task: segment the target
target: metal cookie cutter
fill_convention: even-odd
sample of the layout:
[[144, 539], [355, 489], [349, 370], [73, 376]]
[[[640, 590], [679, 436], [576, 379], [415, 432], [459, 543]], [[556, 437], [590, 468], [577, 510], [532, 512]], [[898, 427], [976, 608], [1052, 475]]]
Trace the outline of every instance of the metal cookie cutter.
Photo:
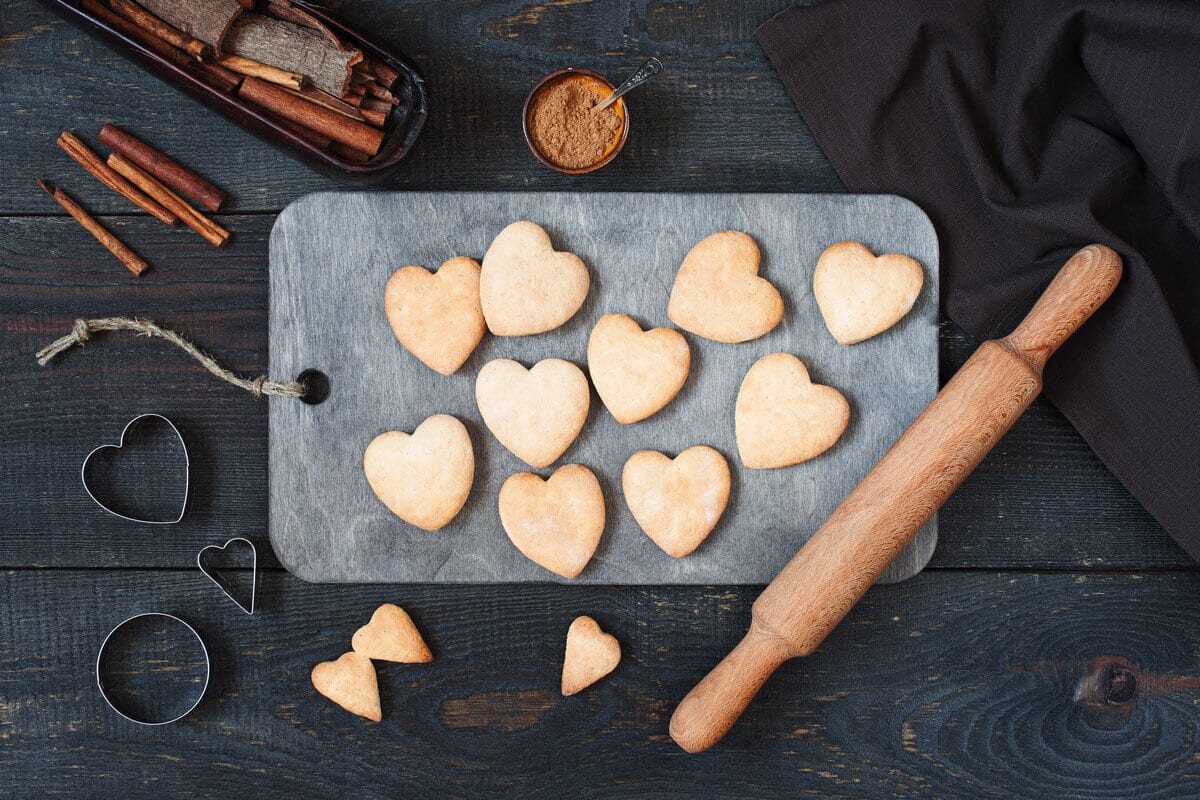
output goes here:
[[[211, 672], [211, 661], [207, 646], [195, 628], [181, 618], [167, 613], [157, 612], [149, 612], [134, 615], [117, 624], [106, 636], [97, 654], [95, 671], [96, 683], [102, 698], [111, 709], [124, 719], [140, 725], [151, 726], [165, 725], [178, 721], [195, 709], [203, 699], [209, 683]], [[137, 620], [150, 617], [159, 617], [176, 622], [185, 627], [195, 638], [199, 644], [204, 657], [204, 675], [203, 684], [194, 701], [189, 707], [173, 718], [156, 720], [140, 718], [118, 706], [110, 696], [105, 683], [103, 664], [105, 652], [114, 635], [125, 626]]]
[[[197, 566], [204, 575], [221, 589], [225, 595], [249, 615], [253, 615], [255, 607], [256, 590], [258, 581], [257, 568], [257, 549], [252, 541], [244, 537], [235, 537], [228, 540], [222, 545], [209, 545], [203, 548], [197, 555]], [[233, 543], [243, 543], [249, 546], [252, 556], [252, 570], [249, 602], [248, 606], [234, 594], [233, 588], [215, 569], [211, 569], [204, 563], [205, 555], [211, 551], [221, 552], [226, 550]]]
[[[187, 506], [190, 488], [190, 460], [186, 444], [178, 428], [165, 416], [155, 413], [146, 413], [133, 418], [124, 427], [118, 444], [102, 445], [92, 450], [85, 458], [81, 467], [81, 481], [87, 494], [97, 505], [110, 514], [128, 521], [146, 524], [175, 524], [182, 520]], [[147, 418], [154, 418], [162, 421], [173, 431], [180, 443], [184, 457], [184, 488], [183, 499], [178, 515], [174, 519], [162, 520], [153, 520], [136, 518], [117, 512], [97, 498], [88, 481], [87, 472], [88, 464], [97, 453], [109, 449], [118, 450], [124, 447], [126, 436], [131, 429]]]

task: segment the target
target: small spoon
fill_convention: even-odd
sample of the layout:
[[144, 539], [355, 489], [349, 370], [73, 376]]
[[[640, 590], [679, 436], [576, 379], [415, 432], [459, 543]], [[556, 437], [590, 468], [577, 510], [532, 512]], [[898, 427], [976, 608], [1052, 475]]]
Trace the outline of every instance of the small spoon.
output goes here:
[[610, 106], [629, 91], [639, 86], [655, 75], [659, 74], [664, 69], [662, 64], [656, 57], [652, 57], [647, 60], [606, 98], [595, 106], [593, 108], [591, 113], [597, 113]]

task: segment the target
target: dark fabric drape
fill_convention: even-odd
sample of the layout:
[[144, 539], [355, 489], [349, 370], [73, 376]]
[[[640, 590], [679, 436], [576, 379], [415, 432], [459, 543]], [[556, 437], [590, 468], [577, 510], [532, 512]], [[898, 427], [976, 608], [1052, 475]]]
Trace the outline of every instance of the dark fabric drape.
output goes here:
[[1126, 272], [1114, 297], [1048, 363], [1044, 394], [1066, 415], [1104, 462], [1195, 559], [1200, 555], [1200, 3], [1133, 0], [1114, 2], [1019, 0], [836, 0], [782, 12], [757, 30], [758, 38], [814, 135], [850, 191], [895, 193], [913, 199], [929, 213], [940, 236], [944, 311], [979, 339], [1004, 335], [1016, 324], [1067, 257], [1085, 243], [1104, 242], [1122, 254]]

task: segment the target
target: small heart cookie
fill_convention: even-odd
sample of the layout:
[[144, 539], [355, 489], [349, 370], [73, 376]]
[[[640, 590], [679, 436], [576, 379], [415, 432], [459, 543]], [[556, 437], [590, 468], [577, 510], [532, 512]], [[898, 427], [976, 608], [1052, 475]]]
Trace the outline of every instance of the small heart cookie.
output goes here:
[[382, 717], [377, 678], [373, 664], [367, 656], [352, 651], [344, 654], [335, 661], [318, 663], [311, 672], [311, 682], [318, 692], [346, 710], [375, 722], [381, 721]]
[[563, 696], [571, 696], [596, 682], [613, 671], [619, 664], [621, 657], [621, 646], [615, 637], [602, 631], [597, 622], [589, 616], [580, 616], [573, 621], [568, 630], [561, 682], [561, 692]]
[[598, 320], [591, 333], [587, 347], [588, 369], [599, 396], [617, 421], [624, 424], [640, 421], [656, 413], [672, 400], [686, 381], [690, 365], [690, 350], [686, 340], [677, 330], [660, 327], [645, 332], [630, 316], [622, 314], [606, 314]]
[[385, 293], [385, 307], [388, 320], [395, 335], [402, 345], [427, 366], [444, 375], [451, 375], [464, 363], [482, 339], [485, 328], [479, 293], [480, 267], [472, 258], [458, 257], [446, 261], [434, 274], [420, 266], [407, 266], [395, 272], [387, 282]]
[[429, 417], [410, 435], [400, 431], [389, 431], [379, 435], [366, 448], [363, 459], [364, 472], [374, 493], [395, 514], [406, 522], [428, 531], [438, 530], [452, 520], [465, 503], [473, 483], [475, 462], [470, 437], [464, 425], [456, 418], [440, 414]]
[[482, 261], [480, 288], [483, 315], [492, 334], [507, 336], [531, 335], [555, 329], [571, 318], [583, 304], [589, 291], [589, 273], [582, 260], [573, 253], [554, 250], [545, 230], [532, 222], [520, 221], [508, 225], [492, 242]]
[[409, 615], [401, 608], [388, 602], [377, 608], [368, 624], [361, 627], [352, 635], [352, 650], [371, 659], [401, 663], [427, 663], [433, 661], [432, 654]]
[[641, 528], [664, 552], [676, 558], [684, 557], [695, 550], [717, 524], [727, 504], [731, 483], [730, 470], [724, 457], [715, 449], [705, 446], [693, 446], [683, 451], [673, 460], [657, 451], [640, 451], [632, 455], [625, 464], [622, 475], [622, 488], [627, 505]]
[[779, 323], [783, 314], [783, 302], [779, 291], [767, 280], [758, 276], [760, 252], [754, 240], [743, 232], [723, 231], [707, 237], [696, 244], [686, 256], [676, 276], [669, 300], [668, 318], [681, 328], [709, 339], [727, 343], [738, 343], [764, 336]]
[[873, 255], [869, 249], [856, 242], [843, 242], [830, 246], [821, 254], [813, 275], [814, 295], [828, 329], [840, 344], [849, 345], [866, 340], [890, 328], [906, 315], [916, 302], [923, 285], [923, 268], [914, 258], [898, 254]]
[[500, 489], [498, 503], [502, 526], [512, 542], [526, 557], [552, 572], [566, 578], [574, 578], [580, 574], [596, 550], [605, 526], [604, 498], [598, 481], [589, 469], [580, 465], [570, 464], [559, 468], [547, 481], [532, 473], [519, 473], [509, 478]]
[[527, 371], [519, 362], [498, 358], [486, 364], [477, 375], [475, 391], [477, 404], [484, 422], [500, 442], [516, 456], [535, 468], [547, 467], [566, 451], [581, 431], [587, 416], [590, 400], [588, 382], [583, 372], [572, 363], [558, 359], [544, 359]]
[[775, 353], [763, 357], [753, 365], [744, 378], [736, 400], [735, 429], [737, 445], [742, 462], [747, 468], [762, 469], [789, 466], [809, 460], [827, 450], [840, 438], [849, 421], [849, 405], [844, 396], [832, 387], [812, 383], [806, 367], [797, 357], [786, 353]]

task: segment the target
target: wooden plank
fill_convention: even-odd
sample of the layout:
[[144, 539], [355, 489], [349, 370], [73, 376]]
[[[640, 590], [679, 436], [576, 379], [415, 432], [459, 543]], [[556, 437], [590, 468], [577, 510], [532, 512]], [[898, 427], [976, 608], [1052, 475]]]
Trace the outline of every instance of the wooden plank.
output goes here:
[[[705, 756], [686, 756], [667, 737], [667, 719], [677, 700], [741, 636], [755, 590], [688, 588], [307, 586], [277, 570], [264, 576], [260, 612], [248, 618], [194, 570], [121, 572], [20, 572], [0, 576], [0, 659], [0, 735], [4, 741], [6, 789], [15, 798], [105, 796], [408, 797], [727, 797], [939, 798], [1021, 797], [1174, 799], [1190, 795], [1200, 777], [1200, 740], [1195, 735], [1195, 705], [1200, 699], [1198, 575], [1047, 575], [930, 571], [902, 584], [874, 588], [818, 652], [779, 671], [727, 738]], [[213, 683], [200, 709], [181, 723], [153, 730], [134, 727], [104, 708], [93, 684], [92, 664], [100, 639], [124, 615], [145, 609], [182, 613], [206, 637], [215, 657]], [[409, 609], [436, 656], [432, 665], [378, 665], [385, 721], [374, 726], [327, 703], [308, 684], [312, 665], [343, 653], [355, 628], [384, 600]], [[557, 692], [565, 629], [579, 613], [592, 614], [623, 643], [623, 662], [610, 677], [570, 699]]]
[[[762, 275], [781, 291], [788, 311], [773, 332], [735, 347], [687, 334], [693, 365], [685, 388], [663, 411], [636, 425], [620, 426], [595, 397], [583, 431], [564, 455], [539, 475], [570, 462], [593, 469], [606, 494], [605, 531], [596, 555], [573, 583], [727, 584], [768, 582], [937, 394], [938, 247], [930, 221], [913, 203], [893, 196], [764, 194], [560, 193], [325, 193], [302, 198], [282, 213], [271, 237], [271, 370], [287, 374], [315, 368], [327, 373], [332, 389], [328, 401], [317, 407], [282, 398], [270, 400], [270, 535], [280, 559], [297, 575], [316, 582], [542, 582], [559, 578], [523, 556], [503, 535], [495, 498], [506, 478], [531, 468], [502, 446], [483, 423], [475, 399], [475, 375], [492, 359], [509, 358], [529, 367], [543, 359], [560, 357], [585, 368], [588, 336], [602, 313], [628, 313], [644, 327], [671, 325], [666, 312], [670, 289], [685, 255], [701, 239], [726, 228], [750, 232], [762, 253]], [[588, 267], [592, 284], [583, 308], [563, 326], [544, 336], [486, 337], [456, 375], [440, 376], [398, 345], [383, 312], [383, 288], [393, 271], [409, 263], [435, 268], [453, 254], [482, 259], [494, 236], [515, 220], [533, 220], [547, 228], [555, 248], [573, 251]], [[837, 387], [851, 402], [851, 424], [833, 448], [812, 461], [786, 469], [744, 469], [734, 440], [733, 405], [743, 378], [758, 359], [775, 352], [797, 354], [819, 382]], [[362, 473], [361, 456], [372, 438], [388, 430], [412, 431], [434, 413], [450, 414], [467, 424], [474, 440], [475, 480], [467, 505], [436, 536], [399, 520], [373, 494]], [[701, 443], [724, 453], [734, 477], [730, 501], [717, 527], [694, 554], [675, 560], [658, 549], [632, 518], [620, 489], [622, 467], [631, 454], [644, 448], [674, 454]], [[842, 347], [829, 335], [812, 295], [812, 267], [825, 247], [846, 240], [861, 241], [876, 252], [906, 253], [920, 261], [926, 279], [916, 306], [895, 328], [853, 347]], [[882, 580], [904, 580], [924, 567], [937, 539], [934, 519], [895, 561]]]
[[[412, 58], [430, 85], [433, 117], [415, 152], [385, 186], [418, 189], [623, 190], [633, 186], [678, 191], [838, 191], [842, 187], [752, 36], [753, 28], [791, 0], [683, 7], [667, 2], [642, 3], [618, 0], [580, 4], [473, 3], [462, 0], [437, 4], [364, 0], [338, 8], [347, 21]], [[74, 192], [76, 171], [51, 145], [60, 130], [72, 128], [90, 142], [105, 122], [118, 124], [230, 191], [230, 211], [277, 210], [304, 193], [341, 186], [312, 172], [144, 72], [32, 0], [5, 0], [0, 6], [6, 23], [0, 85], [13, 88], [4, 98], [6, 119], [21, 123], [0, 126], [0, 153], [21, 152], [21, 158], [0, 159], [0, 213], [27, 213], [35, 175], [48, 178]], [[608, 167], [581, 180], [539, 166], [528, 152], [520, 133], [520, 111], [526, 95], [539, 78], [560, 67], [586, 66], [621, 80], [652, 52], [665, 61], [667, 71], [629, 98], [632, 127], [624, 152]], [[79, 198], [97, 213], [123, 213], [120, 199], [99, 191]]]
[[[102, 221], [156, 264], [136, 281], [68, 217], [0, 217], [0, 408], [5, 432], [0, 454], [0, 514], [6, 521], [2, 566], [188, 566], [201, 546], [214, 538], [266, 531], [266, 404], [223, 384], [159, 343], [135, 340], [124, 334], [105, 334], [46, 368], [38, 368], [31, 354], [70, 328], [73, 318], [129, 313], [144, 315], [183, 331], [235, 369], [259, 375], [267, 364], [266, 271], [267, 236], [274, 217], [251, 215], [218, 218], [236, 234], [220, 254], [186, 231], [172, 231], [146, 218], [106, 217]], [[940, 513], [942, 535], [932, 564], [939, 567], [1097, 569], [1196, 568], [1188, 558], [1106, 470], [1059, 413], [1039, 399]], [[79, 488], [78, 465], [88, 450], [113, 435], [137, 412], [163, 412], [179, 423], [193, 448], [195, 500], [184, 522], [166, 531], [128, 525], [98, 512]], [[975, 344], [947, 322], [941, 330], [943, 378], [965, 359]]]

